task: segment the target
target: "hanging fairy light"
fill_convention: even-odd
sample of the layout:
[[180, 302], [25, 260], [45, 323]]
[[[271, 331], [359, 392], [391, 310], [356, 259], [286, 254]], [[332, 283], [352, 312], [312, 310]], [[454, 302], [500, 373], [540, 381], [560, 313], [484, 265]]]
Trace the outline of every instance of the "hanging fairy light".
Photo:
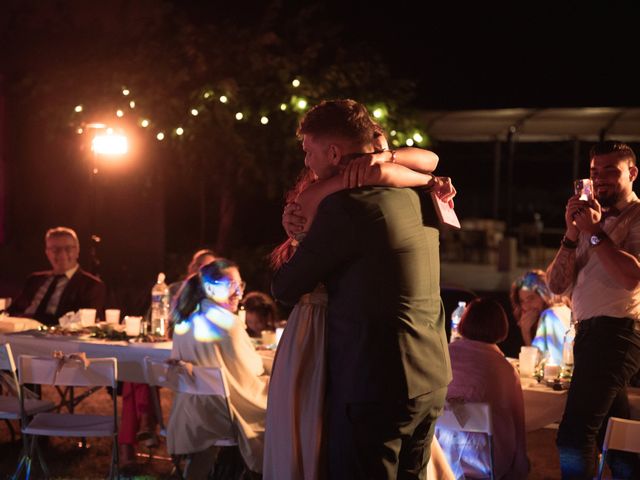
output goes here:
[[265, 116], [262, 116], [260, 120], [260, 123], [263, 125], [265, 125], [269, 123], [269, 118]]
[[175, 133], [179, 136], [183, 135], [184, 131], [185, 130], [181, 127], [178, 127], [175, 129]]
[[157, 140], [161, 141], [164, 140], [165, 136], [166, 135], [162, 132], [158, 132], [156, 136]]
[[243, 119], [244, 118], [244, 114], [241, 112], [237, 112], [235, 115], [236, 120], [238, 120], [238, 121]]
[[116, 112], [116, 116], [120, 118], [124, 116], [124, 112], [122, 110], [118, 109]]
[[219, 97], [219, 101], [224, 104], [228, 102], [228, 97], [224, 95], [223, 95]]
[[193, 116], [197, 116], [199, 113], [198, 109], [194, 108], [190, 110], [191, 115]]
[[299, 87], [301, 83], [299, 79], [298, 80], [297, 78], [292, 81], [292, 86], [295, 88]]

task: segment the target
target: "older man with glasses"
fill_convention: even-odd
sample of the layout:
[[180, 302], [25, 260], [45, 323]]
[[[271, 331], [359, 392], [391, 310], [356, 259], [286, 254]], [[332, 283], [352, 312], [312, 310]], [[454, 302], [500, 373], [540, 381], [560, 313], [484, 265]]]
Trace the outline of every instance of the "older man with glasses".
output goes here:
[[81, 269], [78, 262], [79, 250], [79, 242], [75, 231], [66, 227], [57, 227], [47, 230], [45, 237], [45, 253], [51, 265], [52, 270], [32, 273], [27, 279], [23, 290], [11, 305], [9, 313], [13, 315], [31, 317], [47, 325], [54, 325], [58, 323], [58, 318], [68, 312], [77, 310], [81, 308], [95, 308], [99, 318], [103, 317], [106, 293], [106, 287], [100, 279]]

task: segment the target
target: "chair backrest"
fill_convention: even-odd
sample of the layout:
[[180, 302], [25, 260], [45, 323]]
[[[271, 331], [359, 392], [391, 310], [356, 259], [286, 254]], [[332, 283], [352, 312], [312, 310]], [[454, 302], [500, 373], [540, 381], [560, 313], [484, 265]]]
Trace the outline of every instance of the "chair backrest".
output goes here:
[[96, 386], [108, 386], [116, 389], [117, 380], [117, 358], [91, 358], [86, 366], [81, 360], [62, 360], [51, 357], [36, 357], [22, 354], [19, 358], [19, 378], [21, 384], [29, 383], [34, 384], [89, 387]]
[[640, 421], [611, 417], [608, 422], [603, 445], [603, 450], [609, 449], [627, 451], [636, 453], [640, 453]]
[[489, 460], [490, 478], [493, 480], [494, 476], [493, 430], [491, 409], [489, 403], [479, 402], [447, 402], [443, 411], [437, 422], [437, 426], [440, 428], [453, 431], [479, 433], [486, 434], [488, 438], [489, 452]]
[[223, 373], [221, 369], [217, 367], [210, 367], [194, 366], [191, 375], [185, 367], [169, 364], [164, 361], [155, 360], [149, 357], [145, 357], [145, 373], [148, 385], [168, 388], [176, 392], [200, 395], [221, 396], [227, 398], [229, 397], [229, 390]]
[[491, 409], [488, 403], [468, 403], [446, 402], [444, 410], [437, 423], [438, 427], [444, 428], [450, 430], [457, 431], [485, 433], [489, 435], [493, 434]]
[[10, 345], [7, 343], [0, 343], [0, 370], [5, 370], [10, 371], [16, 373], [16, 367], [13, 355], [11, 349]]
[[[7, 343], [0, 343], [0, 386], [4, 387], [4, 386], [8, 387], [12, 394], [19, 396], [20, 394], [20, 390], [18, 381], [16, 364], [12, 352], [10, 345]], [[8, 371], [9, 373], [1, 372], [3, 371]]]

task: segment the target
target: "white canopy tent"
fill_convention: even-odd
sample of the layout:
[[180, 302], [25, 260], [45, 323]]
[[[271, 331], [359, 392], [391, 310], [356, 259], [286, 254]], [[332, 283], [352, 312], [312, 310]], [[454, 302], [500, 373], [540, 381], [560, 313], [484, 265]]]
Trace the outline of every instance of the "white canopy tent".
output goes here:
[[575, 140], [593, 142], [603, 139], [612, 138], [626, 142], [640, 142], [640, 108], [555, 108], [533, 109], [518, 108], [513, 109], [450, 111], [426, 111], [421, 116], [422, 122], [430, 137], [436, 140], [458, 142], [473, 142], [508, 141], [510, 135], [514, 135], [517, 142], [534, 142], [567, 141]]
[[494, 142], [493, 216], [497, 219], [500, 191], [503, 145], [507, 144], [507, 224], [511, 224], [511, 209], [513, 189], [513, 176], [515, 144], [519, 142], [573, 142], [573, 177], [577, 178], [581, 142], [594, 142], [607, 139], [615, 139], [629, 143], [640, 142], [640, 108], [618, 108], [600, 107], [598, 108], [553, 108], [531, 109], [524, 108], [484, 110], [446, 111], [425, 111], [420, 116], [423, 126], [432, 140], [447, 142]]

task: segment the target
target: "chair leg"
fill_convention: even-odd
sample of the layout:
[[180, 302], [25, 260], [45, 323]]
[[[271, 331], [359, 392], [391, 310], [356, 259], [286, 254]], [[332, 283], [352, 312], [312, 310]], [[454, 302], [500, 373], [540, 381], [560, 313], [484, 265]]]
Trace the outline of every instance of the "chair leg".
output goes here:
[[600, 456], [600, 460], [599, 462], [597, 476], [597, 480], [601, 480], [603, 475], [604, 467], [606, 459], [607, 450], [603, 450]]
[[29, 479], [30, 475], [31, 463], [33, 438], [23, 433], [22, 438], [23, 443], [21, 455], [15, 472], [12, 476], [12, 480], [17, 480], [20, 478], [22, 471], [26, 469], [25, 474], [26, 474], [25, 478]]
[[43, 455], [38, 442], [38, 438], [37, 435], [34, 439], [35, 448], [35, 452], [38, 458], [40, 465], [41, 468], [44, 474], [45, 478], [50, 478], [50, 473], [47, 466]]

